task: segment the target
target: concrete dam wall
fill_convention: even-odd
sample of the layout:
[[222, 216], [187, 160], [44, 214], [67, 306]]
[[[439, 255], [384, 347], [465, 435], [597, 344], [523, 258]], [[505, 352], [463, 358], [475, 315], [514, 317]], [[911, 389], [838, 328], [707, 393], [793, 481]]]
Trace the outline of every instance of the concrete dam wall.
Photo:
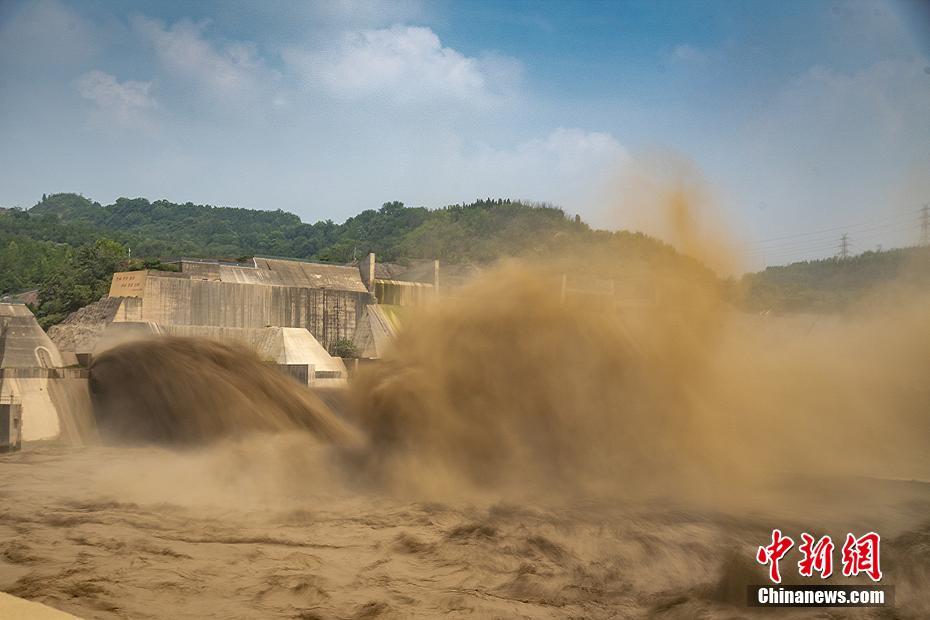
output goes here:
[[53, 341], [44, 333], [29, 309], [22, 304], [0, 304], [0, 397], [20, 403], [22, 407], [22, 439], [28, 441], [61, 438], [73, 443], [80, 443], [94, 433], [86, 382], [86, 372], [81, 369], [64, 367], [62, 356]]
[[271, 326], [306, 329], [329, 351], [339, 339], [352, 340], [364, 307], [373, 300], [356, 267], [352, 267], [276, 259], [257, 258], [246, 264], [231, 264], [182, 260], [178, 262], [181, 272], [147, 271], [115, 273], [109, 297], [123, 299], [112, 321], [153, 322], [163, 326], [170, 325], [206, 326], [230, 328], [259, 329]]
[[270, 326], [305, 328], [329, 350], [338, 339], [351, 339], [354, 335], [361, 312], [368, 298], [368, 293], [285, 286], [268, 286], [182, 278], [150, 276], [146, 278], [142, 303], [134, 320], [153, 321], [161, 325], [192, 325], [241, 328], [262, 328]]

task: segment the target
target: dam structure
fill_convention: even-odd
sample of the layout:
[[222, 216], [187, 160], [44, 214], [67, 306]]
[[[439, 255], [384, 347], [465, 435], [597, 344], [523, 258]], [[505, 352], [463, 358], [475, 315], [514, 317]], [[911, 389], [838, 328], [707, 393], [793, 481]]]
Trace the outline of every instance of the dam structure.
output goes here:
[[163, 262], [173, 270], [144, 270], [113, 273], [109, 296], [77, 311], [48, 332], [64, 355], [74, 356], [80, 364], [87, 367], [94, 355], [128, 340], [159, 335], [204, 337], [238, 342], [298, 378], [306, 371], [312, 385], [314, 378], [332, 380], [348, 374], [342, 360], [336, 356], [346, 344], [354, 345], [359, 357], [380, 358], [396, 334], [401, 306], [424, 304], [438, 292], [438, 261], [422, 261], [414, 267], [377, 263], [371, 253], [356, 264], [342, 265], [259, 256], [240, 262], [185, 258]]
[[371, 295], [356, 267], [271, 258], [258, 257], [237, 263], [199, 259], [180, 259], [172, 263], [176, 271], [147, 270], [114, 273], [108, 298], [99, 302], [106, 326], [81, 343], [75, 342], [75, 352], [83, 361], [117, 344], [136, 338], [157, 335], [200, 337], [237, 342], [256, 352], [263, 360], [276, 365], [305, 384], [344, 382], [347, 372], [342, 360], [332, 355], [342, 342], [351, 341], [365, 306], [371, 302]]
[[70, 365], [55, 344], [41, 328], [29, 308], [22, 303], [0, 303], [0, 401], [17, 405], [21, 410], [20, 439], [29, 441], [64, 438], [77, 444], [87, 437], [90, 406], [86, 383], [87, 371]]
[[259, 329], [270, 327], [304, 328], [329, 351], [338, 340], [351, 339], [364, 306], [370, 302], [370, 294], [356, 267], [267, 258], [253, 258], [247, 263], [226, 263], [218, 261], [184, 259], [177, 261], [178, 272], [152, 270], [116, 273], [113, 277], [109, 298], [123, 298], [114, 315], [113, 321], [144, 321], [164, 325]]

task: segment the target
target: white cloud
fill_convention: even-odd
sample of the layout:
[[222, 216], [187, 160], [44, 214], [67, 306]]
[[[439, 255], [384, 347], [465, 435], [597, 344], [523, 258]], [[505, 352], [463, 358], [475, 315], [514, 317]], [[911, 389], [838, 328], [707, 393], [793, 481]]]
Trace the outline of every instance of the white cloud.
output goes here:
[[205, 90], [219, 97], [258, 89], [264, 81], [275, 77], [274, 73], [268, 69], [253, 44], [245, 42], [231, 42], [221, 46], [214, 45], [203, 36], [204, 23], [198, 24], [185, 19], [168, 26], [159, 21], [140, 16], [133, 20], [134, 27], [153, 47], [160, 63], [173, 74], [196, 82]]
[[[930, 139], [930, 126], [927, 122], [927, 114], [930, 109], [930, 77], [923, 70], [928, 62], [926, 58], [915, 57], [910, 59], [881, 60], [857, 71], [845, 72], [820, 66], [813, 67], [786, 86], [745, 130], [745, 137], [754, 142], [753, 152], [781, 159], [783, 164], [793, 165], [801, 178], [821, 177], [832, 169], [840, 171], [840, 176], [857, 175], [874, 167], [881, 168], [893, 161], [907, 162], [925, 155], [925, 145]], [[844, 181], [843, 187], [855, 185]]]
[[41, 0], [24, 4], [16, 10], [9, 6], [4, 12], [8, 14], [0, 22], [0, 65], [6, 65], [23, 70], [34, 70], [38, 66], [71, 66], [84, 62], [98, 51], [95, 41], [98, 37], [93, 25], [69, 8], [53, 0]]
[[466, 56], [451, 48], [443, 46], [439, 38], [429, 27], [395, 26], [387, 29], [362, 30], [346, 33], [335, 49], [312, 51], [291, 48], [283, 53], [284, 60], [304, 76], [311, 85], [320, 86], [336, 97], [352, 99], [376, 96], [398, 103], [419, 103], [451, 99], [467, 101], [482, 105], [504, 96], [519, 77], [519, 65], [512, 59], [490, 56], [482, 59]]
[[591, 132], [575, 128], [557, 128], [545, 137], [532, 139], [521, 143], [511, 149], [493, 149], [485, 147], [472, 156], [470, 164], [476, 171], [489, 175], [513, 173], [519, 177], [536, 176], [540, 182], [547, 183], [553, 179], [572, 181], [582, 177], [591, 178], [621, 165], [629, 157], [626, 149], [609, 133]]
[[846, 73], [816, 65], [783, 92], [776, 104], [776, 110], [796, 122], [817, 121], [811, 129], [820, 134], [835, 132], [851, 132], [851, 136], [864, 139], [861, 146], [873, 145], [873, 138], [880, 137], [883, 141], [900, 140], [905, 132], [930, 133], [927, 117], [930, 106], [930, 77], [924, 71], [928, 61], [924, 58], [915, 58], [908, 60], [886, 60], [877, 62], [859, 71]]
[[[604, 208], [603, 197], [609, 183], [631, 161], [627, 149], [610, 133], [592, 132], [576, 128], [558, 128], [544, 136], [523, 141], [511, 147], [495, 148], [485, 145], [470, 149], [454, 143], [443, 149], [431, 148], [432, 155], [422, 155], [423, 179], [429, 179], [428, 188], [415, 190], [413, 202], [436, 206], [486, 196], [506, 197], [558, 204], [571, 213], [582, 213], [586, 220], [601, 226], [611, 225], [610, 215]], [[408, 186], [401, 195], [412, 196]]]
[[549, 135], [543, 144], [546, 151], [555, 155], [560, 173], [573, 175], [586, 172], [592, 168], [596, 170], [605, 167], [614, 167], [628, 160], [628, 153], [610, 133], [590, 132], [578, 129], [558, 128]]
[[76, 79], [74, 85], [80, 95], [86, 99], [93, 101], [104, 114], [121, 125], [126, 126], [134, 125], [143, 121], [143, 111], [157, 107], [157, 102], [150, 94], [152, 82], [128, 81], [120, 82], [113, 75], [97, 70], [85, 73]]
[[[733, 147], [742, 153], [742, 166], [736, 180], [747, 204], [763, 203], [772, 208], [755, 215], [760, 238], [793, 232], [790, 225], [803, 220], [805, 228], [813, 229], [871, 220], [885, 216], [904, 217], [915, 212], [924, 197], [906, 190], [907, 175], [918, 169], [924, 177], [930, 169], [930, 124], [927, 120], [930, 107], [930, 76], [923, 71], [929, 60], [923, 56], [882, 60], [850, 72], [816, 65], [794, 79], [771, 98], [769, 104], [739, 132], [740, 142]], [[884, 231], [873, 239], [853, 239], [859, 244], [882, 243], [889, 246], [914, 242], [914, 230], [904, 228]]]

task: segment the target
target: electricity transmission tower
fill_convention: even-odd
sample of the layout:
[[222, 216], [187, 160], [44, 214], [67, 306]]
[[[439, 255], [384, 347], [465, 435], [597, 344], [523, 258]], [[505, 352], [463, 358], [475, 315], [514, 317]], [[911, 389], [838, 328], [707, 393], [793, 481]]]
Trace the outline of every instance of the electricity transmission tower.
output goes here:
[[840, 258], [844, 260], [849, 258], [849, 247], [850, 243], [849, 241], [848, 234], [844, 233], [841, 237], [840, 242], [840, 246], [839, 250]]

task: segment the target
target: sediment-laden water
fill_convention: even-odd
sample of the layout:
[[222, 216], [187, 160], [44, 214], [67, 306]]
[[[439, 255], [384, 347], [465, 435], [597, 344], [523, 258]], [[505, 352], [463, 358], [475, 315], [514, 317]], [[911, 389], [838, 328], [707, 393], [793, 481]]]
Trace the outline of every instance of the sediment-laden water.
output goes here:
[[[0, 459], [0, 589], [90, 618], [658, 617], [693, 618], [773, 617], [746, 607], [746, 585], [766, 583], [766, 570], [753, 559], [776, 527], [797, 539], [801, 532], [832, 536], [841, 545], [846, 533], [880, 532], [883, 584], [896, 586], [895, 618], [930, 616], [930, 487], [930, 384], [930, 319], [926, 295], [895, 293], [842, 317], [759, 318], [738, 313], [711, 288], [678, 273], [655, 276], [664, 287], [649, 308], [607, 310], [553, 295], [551, 272], [510, 263], [455, 297], [423, 310], [399, 336], [391, 356], [357, 376], [343, 397], [321, 399], [238, 348], [191, 339], [165, 339], [125, 345], [97, 358], [90, 373], [100, 439], [82, 448], [31, 446]], [[778, 611], [780, 617], [888, 617], [888, 610]], [[787, 582], [798, 581], [795, 555], [782, 562]]]
[[[746, 584], [765, 584], [765, 569], [753, 562], [756, 546], [767, 543], [772, 526], [796, 535], [803, 530], [842, 536], [848, 530], [877, 529], [883, 536], [883, 583], [897, 586], [897, 618], [921, 618], [930, 613], [927, 578], [930, 574], [930, 487], [924, 484], [853, 479], [793, 480], [780, 485], [759, 485], [759, 499], [779, 497], [766, 511], [690, 507], [662, 502], [537, 501], [476, 496], [441, 502], [346, 490], [331, 483], [330, 458], [306, 435], [261, 436], [180, 454], [158, 448], [36, 448], [0, 458], [0, 589], [89, 618], [338, 618], [489, 617], [580, 618], [889, 617], [881, 610], [757, 613], [745, 606]], [[781, 566], [787, 582], [796, 571], [787, 559]]]

